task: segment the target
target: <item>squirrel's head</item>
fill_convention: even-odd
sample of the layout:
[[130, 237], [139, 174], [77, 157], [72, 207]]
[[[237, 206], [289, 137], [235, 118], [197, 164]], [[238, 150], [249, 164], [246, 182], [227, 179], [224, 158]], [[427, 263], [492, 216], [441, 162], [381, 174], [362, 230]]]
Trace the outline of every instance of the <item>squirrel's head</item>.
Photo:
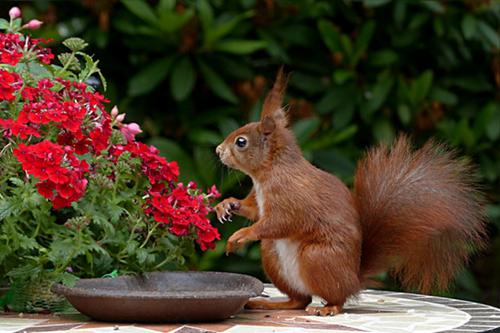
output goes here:
[[277, 78], [272, 88], [269, 92], [264, 102], [260, 121], [256, 122], [250, 123], [234, 131], [215, 149], [222, 163], [232, 168], [237, 169], [251, 176], [257, 175], [256, 173], [265, 171], [266, 167], [271, 167], [274, 158], [279, 155], [282, 149], [295, 142], [292, 132], [287, 129], [288, 121], [284, 110], [282, 104], [287, 82], [287, 78], [281, 68], [278, 73]]

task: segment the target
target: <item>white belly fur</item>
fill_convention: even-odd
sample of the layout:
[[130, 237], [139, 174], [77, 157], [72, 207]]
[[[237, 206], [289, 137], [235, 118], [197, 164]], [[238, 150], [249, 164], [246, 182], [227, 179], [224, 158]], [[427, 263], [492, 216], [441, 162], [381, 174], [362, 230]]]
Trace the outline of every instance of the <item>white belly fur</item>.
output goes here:
[[300, 275], [299, 265], [298, 258], [298, 242], [287, 239], [280, 239], [274, 241], [275, 248], [278, 255], [278, 260], [280, 267], [280, 273], [281, 277], [285, 280], [290, 287], [300, 293], [306, 295], [311, 295], [306, 285], [302, 279]]
[[[287, 239], [274, 240], [274, 244], [278, 257], [278, 263], [280, 267], [280, 274], [282, 279], [286, 281], [289, 287], [304, 295], [309, 295], [311, 294], [300, 276], [298, 257], [298, 242]], [[256, 194], [256, 200], [259, 211], [259, 218], [262, 217], [264, 210], [264, 202], [265, 200], [262, 188], [259, 183], [253, 180], [254, 187]]]

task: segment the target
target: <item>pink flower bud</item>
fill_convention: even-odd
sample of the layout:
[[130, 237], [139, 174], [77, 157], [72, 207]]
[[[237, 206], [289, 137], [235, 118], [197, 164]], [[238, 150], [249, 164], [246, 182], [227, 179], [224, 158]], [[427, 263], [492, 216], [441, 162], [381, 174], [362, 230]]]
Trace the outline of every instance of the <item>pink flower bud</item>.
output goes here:
[[117, 116], [119, 111], [116, 105], [112, 108], [111, 113], [111, 115], [113, 119], [117, 117], [115, 116]]
[[120, 129], [120, 130], [125, 137], [128, 143], [135, 140], [135, 135], [141, 133], [142, 133], [142, 131], [139, 125], [135, 123], [131, 123], [129, 124], [123, 125]]
[[35, 30], [39, 28], [40, 28], [43, 23], [44, 22], [34, 19], [33, 19], [23, 26], [23, 28], [25, 28]]
[[124, 114], [120, 114], [116, 116], [116, 121], [119, 123], [123, 122], [124, 118], [125, 118], [125, 114], [123, 113]]
[[17, 18], [21, 16], [21, 10], [17, 7], [12, 7], [9, 11], [9, 16], [12, 20]]

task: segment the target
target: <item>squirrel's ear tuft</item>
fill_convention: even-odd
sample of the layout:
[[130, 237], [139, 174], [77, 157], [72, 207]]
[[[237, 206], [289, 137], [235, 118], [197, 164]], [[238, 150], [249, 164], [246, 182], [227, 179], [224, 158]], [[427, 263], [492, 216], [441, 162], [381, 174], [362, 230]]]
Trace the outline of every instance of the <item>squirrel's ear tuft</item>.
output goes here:
[[288, 76], [284, 74], [283, 65], [279, 70], [274, 84], [272, 88], [269, 92], [265, 99], [261, 116], [261, 122], [267, 117], [271, 117], [274, 119], [275, 123], [285, 127], [287, 126], [288, 122], [286, 114], [282, 106], [284, 96], [288, 80]]
[[269, 135], [274, 131], [276, 127], [276, 123], [272, 116], [266, 116], [261, 120], [260, 125], [261, 130], [264, 135]]

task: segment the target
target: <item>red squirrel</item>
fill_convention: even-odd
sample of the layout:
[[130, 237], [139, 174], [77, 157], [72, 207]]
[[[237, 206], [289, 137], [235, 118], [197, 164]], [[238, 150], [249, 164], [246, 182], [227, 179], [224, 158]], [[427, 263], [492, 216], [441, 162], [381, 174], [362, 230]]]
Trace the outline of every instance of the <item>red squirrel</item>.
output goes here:
[[[277, 288], [289, 296], [289, 300], [277, 302], [263, 299], [251, 299], [245, 307], [252, 309], [305, 309], [310, 314], [326, 316], [339, 313], [347, 299], [369, 284], [374, 275], [389, 271], [407, 289], [415, 289], [425, 293], [435, 289], [444, 289], [467, 260], [473, 249], [483, 248], [485, 241], [485, 219], [482, 199], [471, 174], [472, 170], [470, 164], [456, 158], [454, 153], [442, 145], [428, 142], [420, 149], [413, 151], [407, 136], [399, 136], [391, 146], [380, 145], [372, 148], [358, 164], [352, 191], [338, 178], [313, 166], [303, 156], [292, 131], [287, 128], [288, 122], [282, 105], [287, 79], [281, 69], [264, 102], [260, 121], [250, 123], [234, 131], [215, 149], [223, 164], [243, 172], [251, 177], [254, 186], [247, 197], [241, 200], [232, 197], [224, 200], [215, 207], [219, 220], [226, 220], [237, 214], [255, 222], [251, 226], [240, 229], [229, 238], [226, 249], [228, 254], [247, 241], [261, 241], [262, 264], [267, 275]], [[308, 307], [314, 294], [327, 302], [323, 307]]]

